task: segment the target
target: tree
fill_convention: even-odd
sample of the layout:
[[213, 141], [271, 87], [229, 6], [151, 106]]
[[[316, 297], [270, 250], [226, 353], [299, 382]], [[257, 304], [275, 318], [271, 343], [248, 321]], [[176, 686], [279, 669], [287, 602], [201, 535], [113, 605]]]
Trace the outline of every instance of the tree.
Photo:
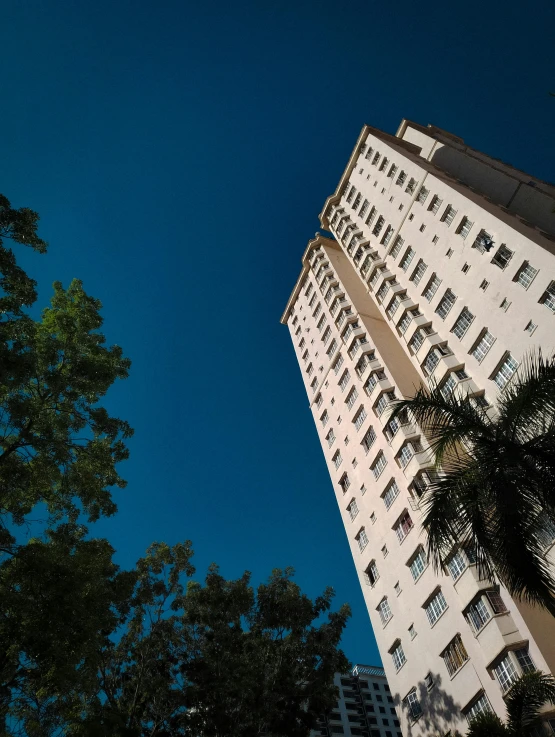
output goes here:
[[121, 624], [116, 638], [95, 637], [86, 661], [97, 664], [96, 675], [67, 680], [65, 692], [42, 689], [40, 702], [28, 696], [37, 692], [35, 681], [23, 685], [15, 714], [27, 734], [47, 735], [62, 734], [77, 737], [169, 737], [256, 737], [261, 736], [306, 737], [320, 715], [334, 704], [337, 696], [333, 681], [334, 671], [345, 671], [349, 663], [337, 646], [350, 612], [346, 605], [337, 612], [329, 612], [333, 595], [330, 588], [312, 602], [292, 580], [293, 570], [275, 570], [266, 583], [253, 590], [248, 572], [234, 582], [225, 580], [214, 565], [209, 569], [204, 585], [192, 580], [191, 545], [187, 541], [172, 548], [164, 544], [152, 545], [146, 557], [138, 562], [130, 606]]
[[546, 703], [555, 704], [555, 681], [552, 676], [536, 671], [524, 675], [515, 682], [505, 700], [507, 709], [507, 720], [505, 724], [497, 715], [490, 712], [481, 714], [472, 720], [466, 737], [531, 737], [542, 723], [541, 710]]
[[455, 545], [462, 544], [475, 549], [480, 567], [487, 576], [497, 575], [513, 595], [543, 606], [555, 615], [555, 582], [544, 552], [547, 544], [555, 537], [555, 358], [545, 359], [540, 354], [526, 360], [511, 384], [500, 394], [495, 411], [477, 405], [468, 396], [462, 397], [452, 393], [445, 395], [437, 387], [419, 389], [414, 398], [397, 402], [393, 416], [409, 411], [430, 440], [438, 473], [423, 500], [424, 516], [423, 525], [428, 535], [429, 553], [436, 567], [441, 566]]

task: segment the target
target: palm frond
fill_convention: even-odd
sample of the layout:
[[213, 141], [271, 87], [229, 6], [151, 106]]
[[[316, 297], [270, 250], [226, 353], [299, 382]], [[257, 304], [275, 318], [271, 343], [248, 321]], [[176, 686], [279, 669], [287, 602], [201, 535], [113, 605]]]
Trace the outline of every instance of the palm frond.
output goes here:
[[540, 711], [546, 703], [555, 704], [555, 679], [550, 675], [535, 671], [524, 675], [516, 681], [506, 699], [507, 711], [507, 725], [511, 733], [517, 735], [525, 735], [531, 732], [541, 721]]

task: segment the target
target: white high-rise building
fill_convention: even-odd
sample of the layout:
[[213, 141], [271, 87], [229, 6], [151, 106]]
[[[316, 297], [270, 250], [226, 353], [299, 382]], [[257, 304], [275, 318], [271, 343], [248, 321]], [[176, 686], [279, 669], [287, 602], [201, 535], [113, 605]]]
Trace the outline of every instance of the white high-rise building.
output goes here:
[[318, 729], [312, 732], [312, 737], [331, 737], [338, 734], [355, 737], [403, 737], [400, 731], [400, 725], [384, 669], [378, 666], [371, 666], [356, 664], [349, 674], [335, 674], [334, 682], [338, 689], [339, 695], [335, 708], [321, 718]]
[[[320, 217], [322, 227], [334, 237], [317, 236], [309, 242], [302, 259], [302, 270], [281, 320], [288, 325], [386, 673], [405, 734], [415, 736], [466, 728], [467, 719], [486, 708], [505, 716], [504, 697], [519, 674], [534, 668], [555, 673], [555, 621], [549, 614], [512, 599], [504, 589], [478, 577], [471, 550], [455, 550], [442, 575], [434, 572], [425, 555], [426, 541], [420, 529], [420, 499], [430, 479], [433, 460], [424, 436], [414, 423], [389, 421], [388, 406], [394, 399], [413, 396], [416, 387], [431, 378], [447, 391], [470, 393], [478, 404], [494, 404], [527, 353], [540, 345], [545, 355], [555, 349], [555, 187], [468, 147], [460, 138], [432, 126], [424, 127], [404, 119], [395, 137], [365, 125], [335, 193], [326, 202]], [[546, 527], [546, 549], [555, 541], [555, 530]]]

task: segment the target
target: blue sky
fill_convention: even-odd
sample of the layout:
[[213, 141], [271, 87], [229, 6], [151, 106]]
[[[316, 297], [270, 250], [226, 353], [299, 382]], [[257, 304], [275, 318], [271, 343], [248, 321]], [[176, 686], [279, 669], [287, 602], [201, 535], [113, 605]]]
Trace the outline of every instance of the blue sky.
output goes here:
[[86, 290], [103, 301], [107, 340], [122, 345], [133, 362], [131, 378], [112, 389], [108, 408], [135, 426], [131, 458], [122, 469], [129, 487], [117, 496], [120, 513], [95, 529], [112, 540], [122, 565], [131, 565], [152, 540], [193, 539], [199, 571], [215, 560], [230, 578], [248, 568], [259, 581], [274, 567], [295, 566], [301, 586], [313, 597], [329, 584], [335, 586], [338, 602], [350, 601], [354, 613], [343, 643], [351, 661], [380, 662], [289, 338], [279, 318], [298, 274], [304, 245], [319, 227], [317, 214], [334, 188], [364, 122], [394, 133], [402, 117], [439, 125], [465, 138], [468, 143], [545, 179], [554, 179], [555, 137], [555, 71], [552, 36], [555, 23], [553, 2], [469, 2], [449, 4], [279, 1], [196, 2], [125, 0], [4, 0], [0, 28], [2, 111], [0, 118], [0, 189], [17, 206], [29, 206], [41, 212], [41, 235], [51, 243], [48, 256], [25, 258], [25, 265], [39, 281], [41, 303], [48, 301], [54, 279], [83, 278]]

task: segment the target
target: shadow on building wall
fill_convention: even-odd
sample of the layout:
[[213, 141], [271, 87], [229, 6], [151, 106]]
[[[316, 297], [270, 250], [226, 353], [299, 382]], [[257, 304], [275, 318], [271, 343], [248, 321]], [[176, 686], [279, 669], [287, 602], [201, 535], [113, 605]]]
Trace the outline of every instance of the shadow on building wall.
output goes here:
[[417, 721], [412, 720], [406, 703], [402, 703], [400, 696], [396, 694], [394, 700], [399, 713], [403, 719], [403, 725], [408, 723], [408, 727], [403, 729], [404, 737], [411, 737], [416, 731], [434, 737], [438, 735], [444, 735], [450, 731], [453, 736], [456, 729], [460, 727], [461, 717], [461, 706], [442, 687], [442, 676], [438, 673], [432, 673], [434, 680], [434, 686], [429, 690], [424, 682], [420, 682], [416, 687], [417, 695], [423, 712]]

